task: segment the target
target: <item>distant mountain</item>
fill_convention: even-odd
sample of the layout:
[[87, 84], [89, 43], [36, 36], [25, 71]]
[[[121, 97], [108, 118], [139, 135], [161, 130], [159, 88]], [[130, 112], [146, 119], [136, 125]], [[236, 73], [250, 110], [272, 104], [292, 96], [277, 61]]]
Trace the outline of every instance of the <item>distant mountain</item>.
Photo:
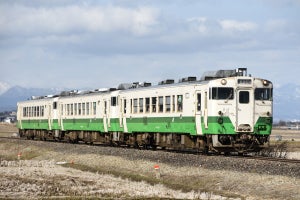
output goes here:
[[287, 84], [274, 89], [274, 120], [300, 120], [300, 85], [292, 84]]
[[22, 101], [29, 99], [33, 96], [41, 96], [60, 93], [60, 90], [54, 89], [33, 88], [24, 88], [19, 86], [16, 86], [12, 87], [2, 94], [0, 96], [0, 112], [5, 111], [17, 110], [16, 109], [17, 102]]
[[[274, 88], [274, 111], [273, 115], [274, 117], [274, 121], [285, 120], [300, 120], [300, 85], [291, 84], [287, 84], [282, 86]], [[18, 86], [14, 86], [16, 87], [12, 87], [2, 94], [0, 94], [0, 112], [7, 111], [16, 110], [16, 105], [18, 101], [23, 101], [31, 98], [31, 96], [43, 96], [53, 94], [59, 94], [63, 90], [69, 90], [67, 89], [54, 89], [32, 88], [25, 88]]]
[[4, 82], [0, 82], [0, 95], [7, 91], [10, 87], [9, 84], [8, 84]]

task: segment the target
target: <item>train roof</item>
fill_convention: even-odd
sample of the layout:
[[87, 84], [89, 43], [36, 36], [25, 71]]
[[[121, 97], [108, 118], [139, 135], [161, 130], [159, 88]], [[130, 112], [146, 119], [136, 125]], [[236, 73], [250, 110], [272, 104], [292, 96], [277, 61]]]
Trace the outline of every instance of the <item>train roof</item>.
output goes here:
[[159, 82], [158, 85], [153, 85], [148, 82], [142, 82], [124, 83], [120, 84], [117, 88], [104, 88], [92, 90], [82, 91], [79, 90], [63, 91], [60, 94], [43, 96], [31, 96], [31, 100], [53, 99], [57, 97], [64, 98], [72, 97], [76, 97], [103, 94], [108, 94], [114, 91], [122, 91], [126, 90], [130, 91], [135, 90], [153, 88], [160, 88], [168, 86], [172, 86], [174, 87], [184, 85], [197, 84], [202, 83], [200, 84], [205, 84], [211, 80], [219, 79], [222, 78], [242, 76], [247, 76], [247, 68], [240, 68], [233, 70], [223, 70], [211, 71], [205, 72], [199, 80], [195, 77], [191, 76], [179, 79], [177, 83], [172, 79], [167, 79]]

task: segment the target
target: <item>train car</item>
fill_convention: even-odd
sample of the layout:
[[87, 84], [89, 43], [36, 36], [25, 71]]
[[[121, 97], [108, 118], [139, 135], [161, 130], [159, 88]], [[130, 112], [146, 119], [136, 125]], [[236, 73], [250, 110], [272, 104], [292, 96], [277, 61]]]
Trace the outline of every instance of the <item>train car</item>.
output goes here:
[[[149, 83], [142, 83], [122, 84], [116, 89], [110, 89], [81, 92], [64, 92], [57, 96], [40, 99], [35, 99], [18, 103], [18, 125], [21, 135], [31, 138], [66, 140], [71, 142], [102, 143], [114, 145], [123, 145], [148, 148], [194, 149], [206, 152], [210, 151], [223, 152], [247, 152], [258, 151], [267, 145], [272, 127], [273, 100], [272, 98], [273, 86], [271, 82], [264, 79], [248, 76], [246, 67], [235, 70], [222, 70], [205, 73], [199, 81], [194, 77], [183, 78], [177, 83], [172, 80], [161, 81], [158, 85], [153, 86]], [[42, 105], [45, 113], [41, 116], [41, 107]]]

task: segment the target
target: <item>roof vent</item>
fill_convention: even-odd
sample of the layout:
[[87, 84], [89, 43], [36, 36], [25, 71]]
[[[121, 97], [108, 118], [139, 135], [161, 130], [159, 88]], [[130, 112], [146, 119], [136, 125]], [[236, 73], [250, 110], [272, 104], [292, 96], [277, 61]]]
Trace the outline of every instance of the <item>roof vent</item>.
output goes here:
[[195, 77], [184, 77], [186, 78], [182, 78], [178, 81], [181, 83], [182, 82], [192, 82], [197, 80], [197, 78]]
[[159, 85], [172, 84], [174, 83], [174, 79], [167, 79], [162, 81], [161, 81], [157, 84]]

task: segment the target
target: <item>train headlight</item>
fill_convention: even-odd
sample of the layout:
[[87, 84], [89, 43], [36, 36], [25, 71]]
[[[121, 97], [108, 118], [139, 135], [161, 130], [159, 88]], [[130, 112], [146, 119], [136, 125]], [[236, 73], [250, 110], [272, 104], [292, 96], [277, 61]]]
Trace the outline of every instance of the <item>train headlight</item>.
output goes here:
[[269, 85], [269, 81], [265, 80], [262, 81], [264, 86], [268, 86]]
[[226, 79], [222, 79], [221, 82], [222, 85], [226, 85], [227, 84], [227, 80]]

